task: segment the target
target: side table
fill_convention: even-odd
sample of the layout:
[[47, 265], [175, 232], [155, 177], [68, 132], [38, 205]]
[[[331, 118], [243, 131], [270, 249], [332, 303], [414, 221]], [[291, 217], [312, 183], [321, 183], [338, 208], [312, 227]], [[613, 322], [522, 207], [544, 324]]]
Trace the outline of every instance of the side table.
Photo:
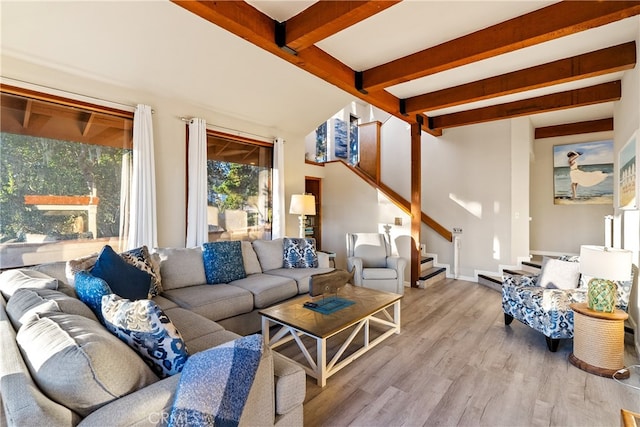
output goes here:
[[335, 252], [326, 251], [322, 250], [323, 251], [319, 251], [327, 254], [329, 259], [330, 265], [332, 264], [333, 268], [335, 268], [335, 264], [336, 254]]
[[[618, 371], [624, 368], [624, 320], [628, 319], [628, 314], [621, 310], [617, 309], [612, 313], [599, 312], [588, 308], [588, 303], [573, 303], [569, 306], [574, 312], [574, 326], [573, 351], [569, 356], [569, 361], [576, 367], [593, 374], [605, 377], [611, 377]], [[617, 374], [617, 378], [628, 378], [630, 374], [628, 370]]]

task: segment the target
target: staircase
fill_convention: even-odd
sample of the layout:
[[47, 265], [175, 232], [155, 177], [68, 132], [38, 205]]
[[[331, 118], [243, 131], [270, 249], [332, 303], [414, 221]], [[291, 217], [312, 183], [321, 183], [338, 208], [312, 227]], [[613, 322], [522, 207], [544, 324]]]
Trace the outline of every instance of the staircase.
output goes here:
[[424, 289], [434, 284], [446, 280], [446, 268], [440, 267], [434, 267], [433, 262], [434, 261], [433, 257], [422, 257], [420, 264], [420, 276], [417, 282], [418, 288]]
[[[533, 259], [531, 262], [521, 262], [521, 269], [504, 269], [502, 274], [509, 275], [523, 275], [540, 274], [541, 263]], [[478, 284], [484, 285], [501, 293], [502, 283], [502, 277], [498, 277], [484, 274], [478, 274]]]

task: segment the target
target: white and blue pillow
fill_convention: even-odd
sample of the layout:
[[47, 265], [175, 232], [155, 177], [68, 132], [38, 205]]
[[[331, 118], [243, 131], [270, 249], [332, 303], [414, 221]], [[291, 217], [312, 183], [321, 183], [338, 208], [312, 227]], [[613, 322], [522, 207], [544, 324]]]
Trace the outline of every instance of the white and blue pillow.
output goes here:
[[102, 312], [105, 322], [105, 327], [136, 351], [155, 373], [162, 378], [181, 372], [183, 367], [189, 356], [187, 348], [181, 335], [167, 316], [153, 300], [142, 300], [132, 301], [113, 294], [104, 297], [102, 303]]
[[206, 278], [208, 284], [229, 283], [233, 281], [242, 279], [246, 277], [246, 273], [243, 260], [241, 241], [219, 241], [217, 242], [207, 242], [202, 245], [203, 260]]
[[284, 256], [283, 268], [318, 268], [318, 259], [315, 247], [315, 239], [311, 238], [289, 238], [285, 237], [283, 242]]
[[104, 324], [104, 319], [102, 313], [102, 297], [113, 293], [107, 282], [100, 278], [94, 276], [90, 273], [86, 271], [80, 271], [75, 274], [75, 290], [78, 298], [90, 308], [96, 316], [100, 322]]

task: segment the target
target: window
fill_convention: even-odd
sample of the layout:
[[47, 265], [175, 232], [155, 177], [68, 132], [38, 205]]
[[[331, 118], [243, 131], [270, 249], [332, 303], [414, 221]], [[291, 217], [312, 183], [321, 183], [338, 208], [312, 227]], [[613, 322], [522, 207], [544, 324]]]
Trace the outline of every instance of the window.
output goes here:
[[[1, 112], [0, 145], [0, 269], [70, 259], [97, 251], [107, 243], [118, 249], [126, 239], [123, 221], [129, 214], [120, 207], [127, 206], [129, 189], [128, 174], [132, 141], [133, 113], [111, 109], [50, 95], [2, 85], [0, 94]], [[123, 162], [126, 176], [123, 182]]]
[[209, 130], [207, 134], [208, 219], [209, 233], [209, 241], [224, 240], [250, 240], [271, 238], [272, 198], [271, 184], [272, 180], [272, 144], [234, 136]]

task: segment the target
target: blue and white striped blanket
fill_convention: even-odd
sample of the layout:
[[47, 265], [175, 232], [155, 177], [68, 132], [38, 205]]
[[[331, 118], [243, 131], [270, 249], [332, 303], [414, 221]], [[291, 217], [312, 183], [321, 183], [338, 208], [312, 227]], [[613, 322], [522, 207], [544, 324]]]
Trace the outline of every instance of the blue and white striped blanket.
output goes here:
[[235, 340], [190, 356], [183, 368], [169, 420], [169, 426], [237, 426], [239, 422], [260, 362], [263, 350], [262, 335], [256, 334]]

